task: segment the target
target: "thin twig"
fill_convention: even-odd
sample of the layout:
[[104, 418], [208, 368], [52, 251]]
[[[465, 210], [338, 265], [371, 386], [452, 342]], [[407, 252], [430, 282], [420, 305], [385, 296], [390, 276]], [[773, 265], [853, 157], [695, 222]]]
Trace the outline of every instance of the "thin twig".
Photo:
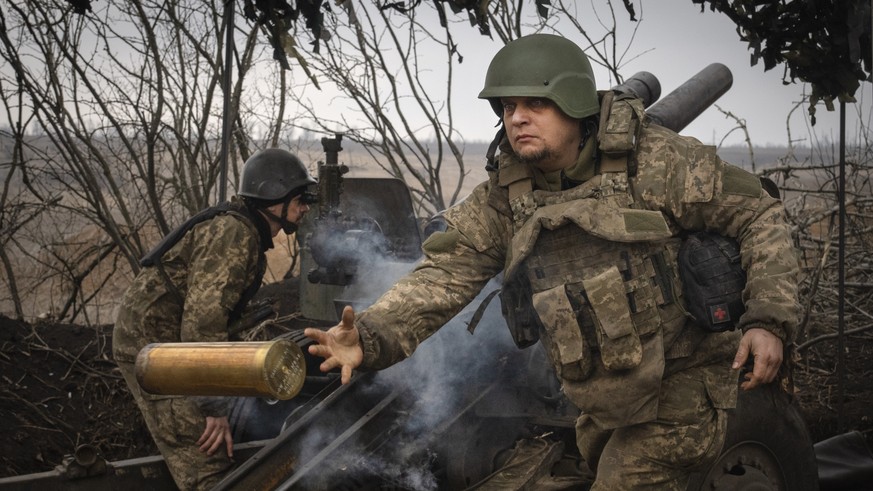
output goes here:
[[[815, 344], [831, 339], [837, 338], [840, 334], [833, 332], [813, 338], [797, 346], [797, 351], [802, 351]], [[851, 335], [867, 331], [873, 329], [873, 324], [844, 331], [844, 335]]]

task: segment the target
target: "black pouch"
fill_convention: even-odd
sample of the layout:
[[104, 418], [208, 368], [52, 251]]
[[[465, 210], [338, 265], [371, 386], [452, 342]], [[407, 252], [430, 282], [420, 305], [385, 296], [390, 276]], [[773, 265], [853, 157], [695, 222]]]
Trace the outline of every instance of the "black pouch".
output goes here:
[[536, 343], [539, 339], [540, 322], [531, 303], [531, 291], [530, 286], [526, 279], [517, 279], [504, 285], [499, 295], [501, 302], [502, 313], [506, 321], [513, 339], [518, 348], [523, 349]]
[[683, 294], [687, 311], [692, 315], [699, 326], [708, 331], [721, 332], [735, 329], [738, 320], [746, 310], [741, 296], [746, 283], [746, 274], [741, 265], [739, 244], [737, 240], [706, 232], [699, 232], [690, 235], [683, 241], [678, 254], [679, 275], [683, 284]]

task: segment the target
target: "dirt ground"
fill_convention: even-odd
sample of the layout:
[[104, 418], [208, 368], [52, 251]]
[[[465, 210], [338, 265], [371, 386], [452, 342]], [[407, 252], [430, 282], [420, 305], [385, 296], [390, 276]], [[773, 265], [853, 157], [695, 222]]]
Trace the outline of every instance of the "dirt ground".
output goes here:
[[[110, 461], [153, 455], [158, 453], [111, 358], [111, 326], [86, 327], [45, 322], [31, 325], [0, 316], [0, 436], [0, 477], [52, 470], [80, 444], [92, 444]], [[836, 340], [828, 340], [806, 349], [795, 370], [797, 396], [814, 442], [851, 430], [860, 431], [873, 449], [873, 385], [869, 382], [873, 374], [873, 338], [869, 333], [846, 338], [846, 344], [841, 429], [838, 420], [839, 401], [835, 352]], [[306, 321], [292, 317], [284, 326], [299, 329]], [[280, 305], [280, 315], [293, 314], [293, 306]], [[280, 286], [262, 289], [264, 294], [278, 293]]]

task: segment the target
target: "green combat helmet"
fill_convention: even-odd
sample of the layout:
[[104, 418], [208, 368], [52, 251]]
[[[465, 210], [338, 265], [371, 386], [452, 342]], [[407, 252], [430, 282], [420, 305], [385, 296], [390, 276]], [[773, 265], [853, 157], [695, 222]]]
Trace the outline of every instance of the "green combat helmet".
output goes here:
[[316, 182], [311, 176], [299, 158], [290, 152], [283, 149], [269, 148], [257, 152], [247, 159], [243, 167], [238, 193], [238, 195], [267, 202], [282, 200], [293, 191], [301, 191], [306, 187]]
[[581, 119], [598, 113], [600, 109], [593, 72], [589, 60], [581, 48], [566, 38], [549, 34], [535, 34], [520, 38], [507, 44], [495, 55], [487, 71], [484, 88], [479, 94], [479, 99], [488, 99], [497, 115], [502, 116], [503, 112], [499, 97], [541, 97], [551, 100], [569, 117]]

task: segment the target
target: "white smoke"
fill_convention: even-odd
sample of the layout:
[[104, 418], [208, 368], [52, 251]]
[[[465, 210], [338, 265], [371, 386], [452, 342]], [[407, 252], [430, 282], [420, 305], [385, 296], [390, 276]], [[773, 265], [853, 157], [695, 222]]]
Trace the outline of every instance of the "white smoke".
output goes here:
[[[385, 394], [398, 389], [412, 406], [400, 428], [394, 429], [390, 442], [376, 452], [362, 454], [351, 438], [338, 446], [325, 461], [332, 468], [339, 466], [342, 477], [337, 479], [364, 479], [378, 478], [379, 481], [408, 489], [428, 491], [439, 489], [439, 481], [434, 472], [435, 455], [429, 446], [442, 436], [433, 433], [453, 419], [474, 387], [475, 380], [489, 379], [489, 372], [496, 375], [501, 354], [516, 350], [500, 313], [499, 300], [495, 297], [486, 310], [473, 336], [467, 330], [468, 322], [487, 294], [499, 285], [493, 280], [474, 301], [419, 347], [412, 357], [374, 375], [363, 394]], [[325, 447], [336, 444], [337, 432], [332, 430], [309, 435], [306, 441], [299, 442], [299, 457], [301, 462], [323, 458]], [[354, 424], [347, 415], [331, 411], [318, 418], [330, 418], [330, 428], [346, 428]], [[335, 477], [324, 476], [327, 469], [323, 467], [316, 472], [319, 478], [331, 482]]]
[[[431, 444], [441, 437], [434, 432], [448, 427], [475, 385], [495, 380], [501, 354], [516, 350], [500, 312], [500, 302], [495, 296], [489, 304], [473, 336], [466, 330], [473, 314], [488, 294], [499, 287], [499, 282], [493, 279], [468, 306], [420, 346], [410, 358], [390, 368], [357, 381], [355, 389], [361, 405], [374, 404], [393, 391], [400, 391], [399, 407], [407, 408], [390, 424], [388, 440], [376, 449], [366, 448], [356, 438], [357, 424], [362, 427], [360, 412], [342, 412], [343, 404], [336, 404], [320, 415], [305, 438], [296, 443], [298, 460], [303, 466], [313, 461], [318, 468], [307, 472], [305, 488], [323, 488], [337, 482], [370, 482], [374, 480], [404, 489], [437, 490], [440, 481], [434, 473], [436, 455]], [[362, 257], [363, 252], [375, 253], [372, 249], [357, 251], [358, 270], [354, 282], [343, 289], [336, 303], [352, 305], [357, 312], [375, 302], [380, 295], [417, 264], [392, 257]], [[360, 202], [348, 207], [358, 218], [372, 211], [374, 218], [385, 211], [379, 205], [361, 196]], [[339, 240], [330, 243], [343, 251], [354, 241]], [[352, 405], [356, 401], [342, 401]]]

